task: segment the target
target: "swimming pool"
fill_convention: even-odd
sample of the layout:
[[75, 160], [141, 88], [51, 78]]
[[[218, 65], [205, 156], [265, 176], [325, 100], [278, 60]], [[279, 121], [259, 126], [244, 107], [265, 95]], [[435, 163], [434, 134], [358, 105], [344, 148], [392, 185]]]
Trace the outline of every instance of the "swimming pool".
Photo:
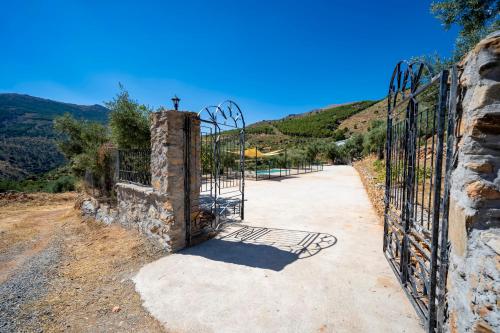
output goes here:
[[282, 174], [285, 174], [290, 171], [287, 169], [281, 169], [277, 168], [279, 169], [271, 169], [261, 170], [257, 170], [257, 175], [265, 175], [270, 173], [273, 174], [280, 173], [280, 169]]

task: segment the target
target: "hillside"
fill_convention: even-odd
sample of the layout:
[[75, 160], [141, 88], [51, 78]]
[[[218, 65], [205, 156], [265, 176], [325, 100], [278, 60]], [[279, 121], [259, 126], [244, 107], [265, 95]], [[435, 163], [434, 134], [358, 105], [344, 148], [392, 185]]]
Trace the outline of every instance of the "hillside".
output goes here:
[[340, 130], [346, 129], [348, 133], [363, 133], [367, 132], [370, 125], [374, 120], [380, 120], [385, 121], [387, 116], [387, 98], [380, 101], [342, 121], [339, 127]]
[[[109, 110], [99, 105], [86, 106], [59, 102], [26, 95], [14, 94], [0, 94], [0, 179], [20, 180], [44, 173], [64, 164], [64, 159], [57, 149], [54, 143], [56, 136], [52, 127], [54, 118], [65, 113], [70, 113], [76, 118], [102, 122], [106, 122]], [[373, 119], [385, 119], [385, 100], [379, 102], [373, 101], [363, 101], [333, 105], [300, 114], [293, 114], [277, 120], [263, 121], [247, 126], [247, 143], [251, 146], [256, 146], [262, 149], [296, 148], [300, 150], [306, 145], [315, 142], [330, 142], [344, 139], [353, 133], [365, 132]]]
[[78, 119], [83, 119], [101, 122], [106, 122], [108, 111], [105, 107], [98, 105], [86, 106], [60, 102], [21, 94], [8, 93], [0, 95], [0, 179], [21, 179], [49, 171], [63, 164], [64, 159], [57, 149], [54, 143], [55, 134], [52, 126], [54, 118], [68, 112]]
[[345, 104], [334, 105], [321, 109], [315, 110], [301, 114], [290, 115], [278, 120], [262, 121], [248, 126], [246, 132], [248, 145], [264, 148], [276, 149], [287, 147], [297, 147], [307, 143], [321, 141], [335, 141], [343, 139], [350, 134], [348, 127], [342, 125], [350, 119], [373, 108], [382, 102], [370, 101], [362, 101]]

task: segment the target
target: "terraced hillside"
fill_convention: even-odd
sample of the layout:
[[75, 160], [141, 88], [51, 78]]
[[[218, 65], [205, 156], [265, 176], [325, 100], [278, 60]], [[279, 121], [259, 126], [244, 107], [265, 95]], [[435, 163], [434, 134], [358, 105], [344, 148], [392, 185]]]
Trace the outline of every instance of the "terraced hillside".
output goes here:
[[297, 115], [291, 115], [278, 120], [263, 121], [247, 126], [247, 141], [249, 145], [263, 148], [276, 149], [287, 147], [297, 147], [309, 142], [334, 141], [341, 140], [359, 131], [352, 126], [344, 125], [357, 116], [364, 113], [367, 123], [365, 130], [369, 127], [369, 119], [376, 117], [366, 116], [377, 110], [380, 116], [384, 114], [379, 106], [383, 102], [369, 101], [363, 101], [333, 106]]

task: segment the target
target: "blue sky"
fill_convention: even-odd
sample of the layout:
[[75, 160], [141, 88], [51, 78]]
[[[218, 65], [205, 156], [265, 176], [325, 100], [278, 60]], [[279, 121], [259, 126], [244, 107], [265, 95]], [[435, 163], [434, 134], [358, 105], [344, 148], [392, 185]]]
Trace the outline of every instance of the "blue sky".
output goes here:
[[437, 53], [446, 56], [450, 55], [457, 31], [445, 31], [429, 11], [430, 1], [375, 1], [371, 0], [343, 1], [290, 0], [286, 1], [192, 1], [188, 0], [168, 1], [51, 1], [17, 1], [1, 0], [0, 25], [0, 92], [17, 92], [74, 103], [92, 104], [111, 99], [118, 89], [118, 82], [122, 82], [134, 98], [150, 106], [171, 105], [170, 98], [176, 93], [181, 99], [181, 108], [195, 111], [228, 98], [235, 100], [243, 109], [248, 123], [263, 119], [274, 119], [292, 113], [302, 112], [332, 104], [368, 99], [379, 99], [385, 95], [391, 72], [396, 62], [415, 55]]

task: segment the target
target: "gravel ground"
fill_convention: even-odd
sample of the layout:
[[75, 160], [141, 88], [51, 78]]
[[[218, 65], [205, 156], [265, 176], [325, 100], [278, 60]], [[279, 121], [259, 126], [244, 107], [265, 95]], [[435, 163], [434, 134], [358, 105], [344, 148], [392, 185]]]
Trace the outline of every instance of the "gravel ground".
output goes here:
[[143, 265], [165, 254], [149, 242], [136, 231], [128, 230], [116, 225], [107, 226], [90, 221], [82, 221], [78, 211], [73, 209], [76, 194], [53, 196], [45, 194], [16, 197], [0, 197], [0, 333], [11, 332], [165, 332], [164, 328], [143, 309], [141, 300], [130, 279]]
[[[28, 331], [32, 332], [41, 331], [37, 326], [39, 313], [30, 311], [23, 311], [26, 305], [38, 298], [42, 297], [48, 288], [50, 279], [55, 273], [61, 254], [61, 240], [55, 239], [43, 250], [26, 261], [23, 266], [19, 269], [2, 284], [0, 286], [0, 332], [15, 332]], [[50, 309], [43, 309], [46, 313]]]

